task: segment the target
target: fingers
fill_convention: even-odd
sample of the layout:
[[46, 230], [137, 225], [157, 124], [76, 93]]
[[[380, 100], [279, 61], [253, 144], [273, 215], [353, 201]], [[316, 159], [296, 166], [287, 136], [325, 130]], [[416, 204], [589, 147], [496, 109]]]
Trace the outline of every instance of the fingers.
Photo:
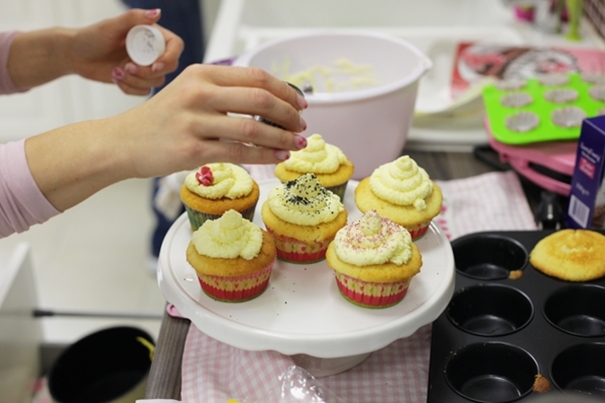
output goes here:
[[[164, 53], [150, 66], [138, 66], [128, 58], [123, 65], [115, 68], [112, 75], [112, 81], [118, 85], [122, 91], [128, 94], [139, 95], [145, 95], [149, 93], [151, 88], [161, 86], [165, 81], [165, 76], [178, 68], [178, 62], [181, 54], [184, 48], [184, 43], [182, 39], [172, 32], [158, 25], [154, 25], [161, 31], [166, 44]], [[138, 24], [154, 24], [160, 19], [161, 13], [161, 9], [142, 10], [144, 9], [134, 9], [116, 18], [117, 24], [123, 26], [126, 31]]]
[[200, 95], [207, 107], [218, 112], [252, 115], [258, 115], [292, 132], [301, 132], [306, 130], [307, 125], [299, 113], [308, 106], [305, 99], [286, 83], [260, 69], [222, 66], [202, 65], [190, 66], [185, 72], [187, 79], [209, 82], [215, 85], [205, 87], [204, 93]]
[[299, 133], [306, 130], [307, 124], [297, 110], [293, 108], [290, 104], [276, 97], [264, 89], [256, 88], [228, 87], [226, 88], [221, 88], [219, 93], [208, 95], [208, 107], [216, 111], [223, 113], [231, 113], [257, 116], [261, 116], [283, 128], [292, 132]]
[[177, 35], [171, 31], [161, 26], [156, 24], [160, 18], [161, 14], [161, 9], [155, 9], [146, 10], [140, 9], [134, 9], [120, 16], [120, 22], [124, 24], [127, 31], [136, 25], [140, 24], [153, 25], [160, 31], [164, 39], [165, 45], [165, 49], [162, 55], [149, 67], [141, 67], [141, 71], [142, 77], [148, 78], [166, 74], [176, 70], [178, 66], [178, 60], [184, 48], [184, 41]]
[[165, 41], [165, 51], [151, 67], [151, 72], [154, 73], [162, 72], [165, 74], [176, 70], [177, 69], [180, 56], [184, 49], [184, 41], [177, 35], [159, 25], [155, 26], [161, 31]]
[[196, 165], [199, 166], [207, 163], [216, 162], [229, 162], [239, 164], [272, 164], [281, 162], [288, 159], [290, 155], [290, 151], [269, 148], [265, 147], [259, 147], [236, 142], [228, 142], [215, 140], [204, 143], [203, 154], [198, 156]]
[[153, 75], [146, 71], [142, 68], [131, 62], [127, 62], [124, 68], [115, 68], [112, 74], [113, 81], [121, 87], [132, 88], [136, 90], [149, 92], [150, 89], [154, 87], [158, 87], [164, 84], [165, 80], [165, 75]]
[[218, 115], [208, 116], [195, 122], [190, 126], [196, 127], [194, 144], [198, 145], [191, 148], [197, 150], [200, 154], [194, 157], [197, 162], [211, 161], [216, 162], [222, 161], [241, 164], [248, 163], [258, 163], [265, 164], [282, 162], [290, 157], [290, 151], [299, 150], [307, 146], [306, 139], [302, 136], [243, 117]]
[[214, 83], [220, 86], [227, 87], [231, 86], [238, 87], [252, 87], [265, 89], [274, 95], [288, 103], [298, 111], [306, 109], [308, 104], [304, 97], [284, 82], [265, 71], [261, 69], [249, 67], [229, 66], [215, 66], [205, 65], [206, 68], [211, 69], [212, 79]]
[[141, 24], [154, 24], [158, 22], [161, 16], [161, 9], [157, 8], [158, 9], [133, 9], [126, 12], [115, 18], [115, 22], [120, 29], [121, 27], [124, 32], [129, 30], [133, 26]]
[[120, 90], [126, 94], [131, 95], [146, 96], [150, 94], [151, 90], [152, 87], [147, 86], [145, 87], [134, 87], [122, 81], [114, 79], [114, 83], [120, 88]]

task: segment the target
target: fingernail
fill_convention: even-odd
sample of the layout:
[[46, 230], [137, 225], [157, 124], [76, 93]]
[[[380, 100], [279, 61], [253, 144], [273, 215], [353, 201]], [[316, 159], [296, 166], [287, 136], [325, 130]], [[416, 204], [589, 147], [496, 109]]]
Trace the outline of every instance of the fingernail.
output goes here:
[[280, 161], [284, 161], [290, 158], [290, 152], [286, 150], [279, 150], [275, 152], [275, 157]]
[[297, 105], [299, 106], [300, 110], [306, 109], [308, 106], [308, 104], [305, 98], [302, 96], [298, 94], [297, 95]]
[[122, 69], [118, 67], [117, 67], [113, 69], [112, 73], [112, 77], [113, 79], [118, 81], [122, 80], [125, 76], [125, 73]]
[[161, 9], [157, 8], [159, 9], [154, 9], [148, 10], [145, 12], [145, 16], [149, 18], [154, 18], [160, 14], [161, 10]]
[[299, 121], [300, 127], [303, 129], [300, 131], [303, 131], [307, 129], [307, 124], [305, 120], [301, 117], [300, 118], [300, 123]]
[[133, 74], [136, 74], [138, 71], [138, 66], [135, 64], [130, 62], [126, 64], [124, 68], [126, 72]]
[[157, 72], [162, 70], [165, 68], [165, 64], [161, 62], [157, 62], [159, 63], [154, 63], [151, 68], [152, 72]]
[[307, 145], [307, 140], [305, 137], [296, 135], [295, 138], [296, 145], [298, 149], [302, 149], [306, 147]]

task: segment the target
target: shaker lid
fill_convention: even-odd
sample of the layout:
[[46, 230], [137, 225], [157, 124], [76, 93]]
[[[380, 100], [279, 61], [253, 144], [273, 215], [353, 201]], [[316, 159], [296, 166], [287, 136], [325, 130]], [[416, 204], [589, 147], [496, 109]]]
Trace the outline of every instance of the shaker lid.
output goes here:
[[126, 49], [129, 56], [135, 63], [141, 66], [148, 66], [154, 63], [165, 51], [165, 41], [159, 29], [150, 25], [135, 25], [128, 33], [126, 39]]

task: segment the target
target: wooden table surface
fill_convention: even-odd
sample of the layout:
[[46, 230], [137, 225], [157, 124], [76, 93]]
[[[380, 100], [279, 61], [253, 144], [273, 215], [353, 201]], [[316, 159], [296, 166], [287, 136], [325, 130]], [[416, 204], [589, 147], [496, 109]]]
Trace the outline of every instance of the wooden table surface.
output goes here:
[[[175, 318], [165, 313], [162, 322], [147, 387], [146, 399], [171, 399], [180, 400], [181, 382], [181, 363], [184, 346], [190, 323], [187, 319]], [[496, 170], [494, 166], [476, 158], [472, 153], [454, 152], [406, 152], [406, 155], [410, 155], [417, 163], [427, 171], [432, 179], [441, 180], [447, 180], [465, 178]], [[523, 187], [533, 211], [539, 202], [541, 190], [521, 178]], [[497, 165], [498, 159], [495, 155], [493, 160]]]

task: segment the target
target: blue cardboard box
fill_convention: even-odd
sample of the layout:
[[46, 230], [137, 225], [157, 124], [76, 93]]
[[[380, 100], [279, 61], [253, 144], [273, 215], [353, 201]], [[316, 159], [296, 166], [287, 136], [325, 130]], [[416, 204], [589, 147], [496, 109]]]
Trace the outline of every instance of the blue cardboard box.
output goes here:
[[569, 228], [600, 229], [605, 228], [605, 183], [604, 179], [605, 161], [605, 115], [585, 119], [582, 124], [574, 170], [572, 178], [570, 195], [565, 225]]

